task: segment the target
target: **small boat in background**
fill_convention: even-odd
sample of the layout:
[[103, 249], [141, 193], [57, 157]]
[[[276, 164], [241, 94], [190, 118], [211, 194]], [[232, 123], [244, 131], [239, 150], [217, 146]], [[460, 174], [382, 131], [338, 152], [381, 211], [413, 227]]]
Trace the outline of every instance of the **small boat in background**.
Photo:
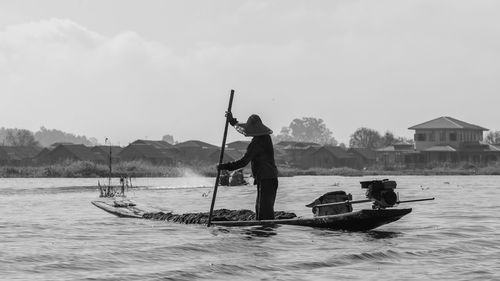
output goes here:
[[237, 186], [248, 185], [248, 183], [245, 179], [243, 171], [243, 169], [239, 169], [230, 173], [230, 172], [225, 170], [221, 172], [219, 183], [220, 186]]
[[112, 171], [112, 146], [107, 137], [104, 142], [109, 144], [109, 153], [108, 164], [109, 168], [108, 177], [108, 184], [101, 184], [98, 180], [98, 186], [100, 193], [99, 197], [126, 197], [126, 191], [132, 187], [132, 182], [130, 177], [126, 176], [120, 176], [119, 180], [121, 184], [117, 185], [111, 185]]
[[132, 188], [131, 178], [122, 176], [121, 178], [120, 176], [120, 185], [111, 185], [111, 178], [108, 179], [108, 185], [104, 184], [102, 185], [98, 180], [98, 185], [100, 193], [99, 197], [126, 197], [126, 191], [130, 188]]

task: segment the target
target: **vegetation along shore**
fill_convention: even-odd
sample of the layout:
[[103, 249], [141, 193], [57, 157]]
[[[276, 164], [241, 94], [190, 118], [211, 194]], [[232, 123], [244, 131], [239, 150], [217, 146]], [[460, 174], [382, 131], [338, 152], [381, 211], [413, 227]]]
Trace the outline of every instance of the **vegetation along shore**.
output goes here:
[[[500, 175], [500, 164], [496, 162], [488, 165], [476, 166], [465, 163], [449, 164], [440, 164], [442, 163], [431, 164], [424, 168], [413, 169], [396, 167], [379, 167], [375, 166], [363, 169], [355, 169], [347, 167], [333, 168], [317, 168], [301, 169], [283, 166], [279, 167], [279, 173], [281, 177], [308, 175], [362, 176], [407, 175]], [[40, 166], [4, 166], [0, 167], [0, 177], [18, 178], [23, 177], [62, 177], [77, 178], [100, 177], [108, 177], [109, 173], [109, 167], [104, 164], [100, 164], [88, 161], [68, 161], [66, 162], [57, 164]], [[113, 165], [112, 177], [126, 176], [135, 177], [175, 177], [198, 176], [213, 177], [217, 174], [214, 166], [204, 164], [184, 166], [155, 165], [142, 161], [131, 161], [129, 162], [121, 162]], [[245, 173], [249, 175], [250, 171], [246, 169]]]

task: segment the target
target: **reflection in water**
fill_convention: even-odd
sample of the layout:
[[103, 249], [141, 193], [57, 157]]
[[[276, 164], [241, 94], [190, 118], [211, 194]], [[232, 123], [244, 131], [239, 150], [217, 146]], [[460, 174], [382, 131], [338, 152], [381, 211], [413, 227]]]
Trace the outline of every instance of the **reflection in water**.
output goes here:
[[400, 236], [404, 233], [399, 232], [385, 231], [383, 231], [372, 230], [366, 232], [368, 240], [385, 239], [395, 238]]
[[315, 235], [316, 236], [323, 236], [327, 237], [334, 236], [339, 236], [343, 234], [344, 233], [349, 233], [349, 232], [342, 230], [333, 230], [321, 228], [311, 228], [311, 234]]
[[247, 236], [246, 239], [251, 239], [255, 237], [269, 237], [277, 235], [276, 229], [280, 226], [279, 225], [276, 225], [272, 226], [259, 226], [251, 227], [242, 231]]
[[254, 226], [246, 228], [234, 227], [236, 228], [218, 226], [210, 228], [210, 233], [215, 236], [222, 234], [238, 233], [243, 234], [246, 239], [251, 239], [257, 237], [268, 237], [277, 235], [277, 228], [281, 226], [278, 225], [271, 226]]

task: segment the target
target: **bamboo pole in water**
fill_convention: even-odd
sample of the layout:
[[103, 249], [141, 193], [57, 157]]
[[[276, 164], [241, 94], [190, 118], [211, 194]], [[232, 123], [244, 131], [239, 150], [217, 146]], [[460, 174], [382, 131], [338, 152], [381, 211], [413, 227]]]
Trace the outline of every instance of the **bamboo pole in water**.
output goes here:
[[[207, 226], [210, 226], [214, 207], [219, 183], [220, 175], [220, 171], [221, 170], [217, 169], [217, 173], [215, 183], [210, 210], [209, 215]], [[226, 142], [228, 127], [229, 122], [229, 118], [227, 116], [226, 119], [223, 137], [219, 161], [219, 164], [222, 164], [224, 155], [224, 150]], [[234, 94], [234, 90], [231, 90], [228, 108], [227, 112], [231, 112], [232, 105]]]

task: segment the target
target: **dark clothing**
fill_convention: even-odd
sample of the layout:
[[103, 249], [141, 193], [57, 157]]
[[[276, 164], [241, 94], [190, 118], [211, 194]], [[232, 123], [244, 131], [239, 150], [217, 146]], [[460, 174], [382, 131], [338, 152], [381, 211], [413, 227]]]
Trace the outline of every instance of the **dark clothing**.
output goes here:
[[278, 174], [274, 158], [274, 152], [271, 137], [268, 135], [254, 137], [248, 146], [245, 155], [239, 160], [221, 165], [221, 169], [226, 169], [231, 171], [245, 167], [250, 161], [251, 163], [252, 174], [257, 184], [260, 180], [277, 178]]
[[272, 179], [263, 179], [257, 183], [257, 196], [255, 209], [256, 211], [256, 220], [270, 220], [274, 219], [274, 206], [278, 185], [278, 181], [277, 177]]
[[274, 219], [274, 206], [278, 184], [278, 173], [274, 158], [274, 152], [271, 137], [268, 135], [254, 136], [252, 140], [248, 146], [245, 155], [239, 160], [221, 165], [219, 168], [233, 171], [245, 167], [250, 161], [253, 176], [255, 180], [254, 184], [257, 184], [256, 215], [256, 220]]

